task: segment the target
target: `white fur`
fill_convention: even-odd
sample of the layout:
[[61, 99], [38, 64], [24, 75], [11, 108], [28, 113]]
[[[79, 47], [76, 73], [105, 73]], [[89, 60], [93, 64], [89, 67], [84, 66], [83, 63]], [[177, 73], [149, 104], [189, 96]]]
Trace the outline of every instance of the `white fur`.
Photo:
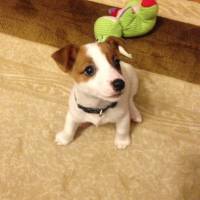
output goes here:
[[[90, 122], [97, 126], [103, 124], [111, 122], [116, 124], [116, 134], [114, 142], [118, 149], [122, 149], [126, 148], [130, 143], [130, 123], [131, 119], [137, 122], [141, 122], [142, 118], [133, 100], [138, 88], [138, 79], [135, 71], [131, 65], [123, 62], [120, 63], [121, 65], [122, 74], [112, 67], [99, 47], [96, 43], [86, 44], [87, 55], [91, 57], [93, 61], [97, 68], [97, 71], [95, 77], [84, 83], [75, 84], [71, 92], [69, 103], [69, 110], [67, 114], [64, 129], [63, 131], [58, 133], [55, 140], [58, 145], [64, 145], [70, 143], [73, 139], [77, 129], [79, 125], [85, 122]], [[86, 107], [97, 108], [104, 108], [112, 102], [118, 101], [118, 103], [116, 107], [108, 109], [101, 117], [97, 114], [90, 114], [83, 111], [77, 107], [77, 103], [75, 99], [75, 95], [76, 96], [78, 103]], [[125, 88], [122, 95], [118, 97], [112, 97], [115, 93], [111, 85], [112, 81], [119, 78], [125, 81]]]

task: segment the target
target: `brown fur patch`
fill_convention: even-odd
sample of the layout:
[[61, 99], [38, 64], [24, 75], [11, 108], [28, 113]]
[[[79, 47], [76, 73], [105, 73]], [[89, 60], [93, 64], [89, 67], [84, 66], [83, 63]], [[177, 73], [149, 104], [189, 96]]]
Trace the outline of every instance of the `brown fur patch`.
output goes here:
[[86, 53], [86, 48], [83, 46], [81, 46], [77, 55], [76, 60], [70, 73], [70, 74], [74, 79], [77, 83], [82, 82], [83, 82], [87, 81], [95, 76], [95, 75], [90, 77], [85, 75], [84, 73], [84, 69], [88, 66], [91, 65], [95, 67], [94, 62], [93, 64], [92, 58], [89, 57]]
[[120, 59], [120, 57], [118, 49], [113, 48], [106, 42], [102, 43], [99, 43], [98, 45], [100, 48], [103, 54], [105, 54], [108, 61], [114, 68], [120, 72], [121, 72], [121, 70], [116, 68], [115, 64], [114, 63], [114, 59]]
[[111, 65], [113, 65], [113, 58], [116, 57], [117, 57], [117, 51], [115, 49], [111, 48], [111, 47], [108, 43], [104, 42], [106, 43], [99, 43], [98, 45], [102, 52], [102, 53], [106, 55], [106, 57]]

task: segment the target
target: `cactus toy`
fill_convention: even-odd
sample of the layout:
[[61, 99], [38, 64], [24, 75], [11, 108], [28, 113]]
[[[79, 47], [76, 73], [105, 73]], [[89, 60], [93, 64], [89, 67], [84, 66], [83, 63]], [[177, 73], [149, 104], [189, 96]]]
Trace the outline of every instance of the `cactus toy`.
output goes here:
[[97, 19], [95, 23], [94, 28], [95, 37], [97, 41], [102, 42], [106, 40], [109, 36], [122, 37], [131, 37], [143, 35], [147, 33], [152, 30], [156, 23], [157, 16], [158, 10], [158, 5], [155, 0], [142, 0], [142, 2], [139, 0], [131, 0], [125, 7], [121, 9], [115, 8], [110, 8], [109, 12], [111, 16], [104, 16]]

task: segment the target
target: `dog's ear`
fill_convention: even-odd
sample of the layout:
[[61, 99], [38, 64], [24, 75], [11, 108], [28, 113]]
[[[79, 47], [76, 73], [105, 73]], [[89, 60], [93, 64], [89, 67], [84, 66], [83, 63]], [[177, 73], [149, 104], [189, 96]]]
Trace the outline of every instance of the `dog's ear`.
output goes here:
[[56, 62], [61, 69], [61, 70], [65, 72], [69, 72], [72, 68], [77, 56], [79, 48], [76, 46], [72, 44], [68, 45], [60, 49], [54, 53], [53, 52], [52, 57]]
[[116, 50], [119, 46], [123, 46], [125, 48], [126, 43], [124, 39], [112, 36], [111, 36], [107, 38], [106, 41], [112, 48], [116, 48]]
[[127, 58], [132, 58], [132, 55], [128, 53], [128, 50], [126, 48], [126, 41], [124, 39], [111, 36], [108, 38], [107, 37], [106, 43], [107, 43], [113, 48], [119, 51], [119, 53], [123, 55], [124, 56], [129, 57]]

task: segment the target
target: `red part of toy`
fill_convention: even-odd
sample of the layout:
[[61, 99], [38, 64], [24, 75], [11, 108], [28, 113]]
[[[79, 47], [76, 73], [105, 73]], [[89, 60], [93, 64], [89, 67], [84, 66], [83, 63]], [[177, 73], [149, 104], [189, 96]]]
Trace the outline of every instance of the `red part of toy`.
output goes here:
[[158, 3], [154, 0], [143, 0], [141, 5], [144, 7], [150, 7]]
[[110, 8], [108, 12], [111, 16], [116, 17], [118, 13], [119, 10], [122, 10], [119, 8]]

